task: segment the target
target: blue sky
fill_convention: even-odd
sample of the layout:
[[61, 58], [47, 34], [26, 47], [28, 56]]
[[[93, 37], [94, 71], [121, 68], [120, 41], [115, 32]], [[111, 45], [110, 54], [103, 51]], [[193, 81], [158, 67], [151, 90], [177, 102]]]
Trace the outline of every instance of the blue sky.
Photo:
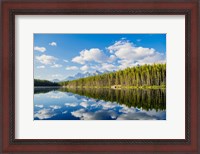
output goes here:
[[80, 72], [93, 72], [97, 70], [102, 72], [107, 71], [119, 70], [138, 65], [158, 63], [166, 63], [166, 34], [34, 34], [34, 78], [50, 80], [57, 79], [61, 80]]

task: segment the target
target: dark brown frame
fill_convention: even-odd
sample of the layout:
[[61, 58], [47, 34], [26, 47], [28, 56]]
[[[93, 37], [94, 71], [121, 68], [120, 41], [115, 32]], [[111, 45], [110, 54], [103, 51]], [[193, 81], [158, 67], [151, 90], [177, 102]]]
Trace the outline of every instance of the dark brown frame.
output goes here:
[[[198, 4], [199, 4], [197, 0], [174, 0], [160, 1], [156, 3], [157, 0], [146, 2], [140, 2], [132, 0], [127, 1], [117, 0], [108, 2], [104, 1], [97, 1], [93, 2], [81, 1], [72, 2], [68, 1], [53, 1], [49, 0], [31, 1], [25, 2], [18, 0], [16, 1], [10, 0], [0, 2], [2, 11], [2, 52], [0, 52], [0, 58], [2, 62], [0, 66], [1, 75], [0, 82], [2, 86], [0, 90], [2, 110], [2, 123], [1, 127], [2, 133], [2, 152], [73, 152], [136, 152], [157, 152], [200, 153], [200, 146], [198, 146], [198, 133], [199, 135], [198, 124], [199, 120], [198, 113], [200, 110], [198, 106], [198, 49]], [[109, 14], [114, 15], [134, 14], [149, 15], [185, 15], [186, 19], [186, 32], [186, 49], [185, 53], [186, 61], [185, 68], [186, 72], [185, 77], [186, 75], [186, 103], [186, 117], [185, 121], [186, 127], [186, 138], [182, 140], [174, 139], [164, 139], [160, 140], [156, 139], [142, 139], [144, 140], [135, 139], [131, 140], [127, 139], [96, 140], [92, 139], [82, 140], [84, 139], [72, 140], [68, 139], [64, 140], [53, 140], [15, 139], [15, 115], [15, 37], [14, 20], [16, 14], [27, 15], [35, 14], [40, 15], [44, 14], [48, 15], [53, 14], [80, 14], [97, 15], [101, 14], [105, 15]]]

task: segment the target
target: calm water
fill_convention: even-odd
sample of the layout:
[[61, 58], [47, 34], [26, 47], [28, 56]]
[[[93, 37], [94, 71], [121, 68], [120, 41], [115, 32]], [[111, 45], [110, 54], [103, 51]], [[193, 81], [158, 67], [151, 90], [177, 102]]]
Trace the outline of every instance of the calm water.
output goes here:
[[37, 120], [166, 120], [166, 91], [164, 90], [127, 90], [100, 89], [63, 89], [53, 88], [35, 88], [34, 93], [34, 119]]

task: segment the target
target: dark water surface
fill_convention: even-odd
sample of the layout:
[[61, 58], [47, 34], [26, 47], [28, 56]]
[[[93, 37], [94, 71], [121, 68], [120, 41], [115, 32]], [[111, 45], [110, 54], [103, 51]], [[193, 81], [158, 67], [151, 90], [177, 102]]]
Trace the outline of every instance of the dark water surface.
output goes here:
[[92, 88], [85, 89], [77, 88], [79, 89], [56, 88], [34, 88], [34, 120], [166, 120], [166, 90], [156, 89], [157, 90], [131, 89], [121, 90]]

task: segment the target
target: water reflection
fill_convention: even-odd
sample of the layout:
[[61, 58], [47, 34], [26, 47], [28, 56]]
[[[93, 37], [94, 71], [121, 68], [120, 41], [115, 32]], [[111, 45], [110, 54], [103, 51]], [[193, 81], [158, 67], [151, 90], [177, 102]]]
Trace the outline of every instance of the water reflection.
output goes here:
[[34, 88], [34, 119], [37, 120], [166, 120], [166, 91], [158, 89], [159, 90], [137, 90], [133, 89], [129, 90], [97, 89], [70, 89], [58, 88], [54, 89], [46, 88]]

